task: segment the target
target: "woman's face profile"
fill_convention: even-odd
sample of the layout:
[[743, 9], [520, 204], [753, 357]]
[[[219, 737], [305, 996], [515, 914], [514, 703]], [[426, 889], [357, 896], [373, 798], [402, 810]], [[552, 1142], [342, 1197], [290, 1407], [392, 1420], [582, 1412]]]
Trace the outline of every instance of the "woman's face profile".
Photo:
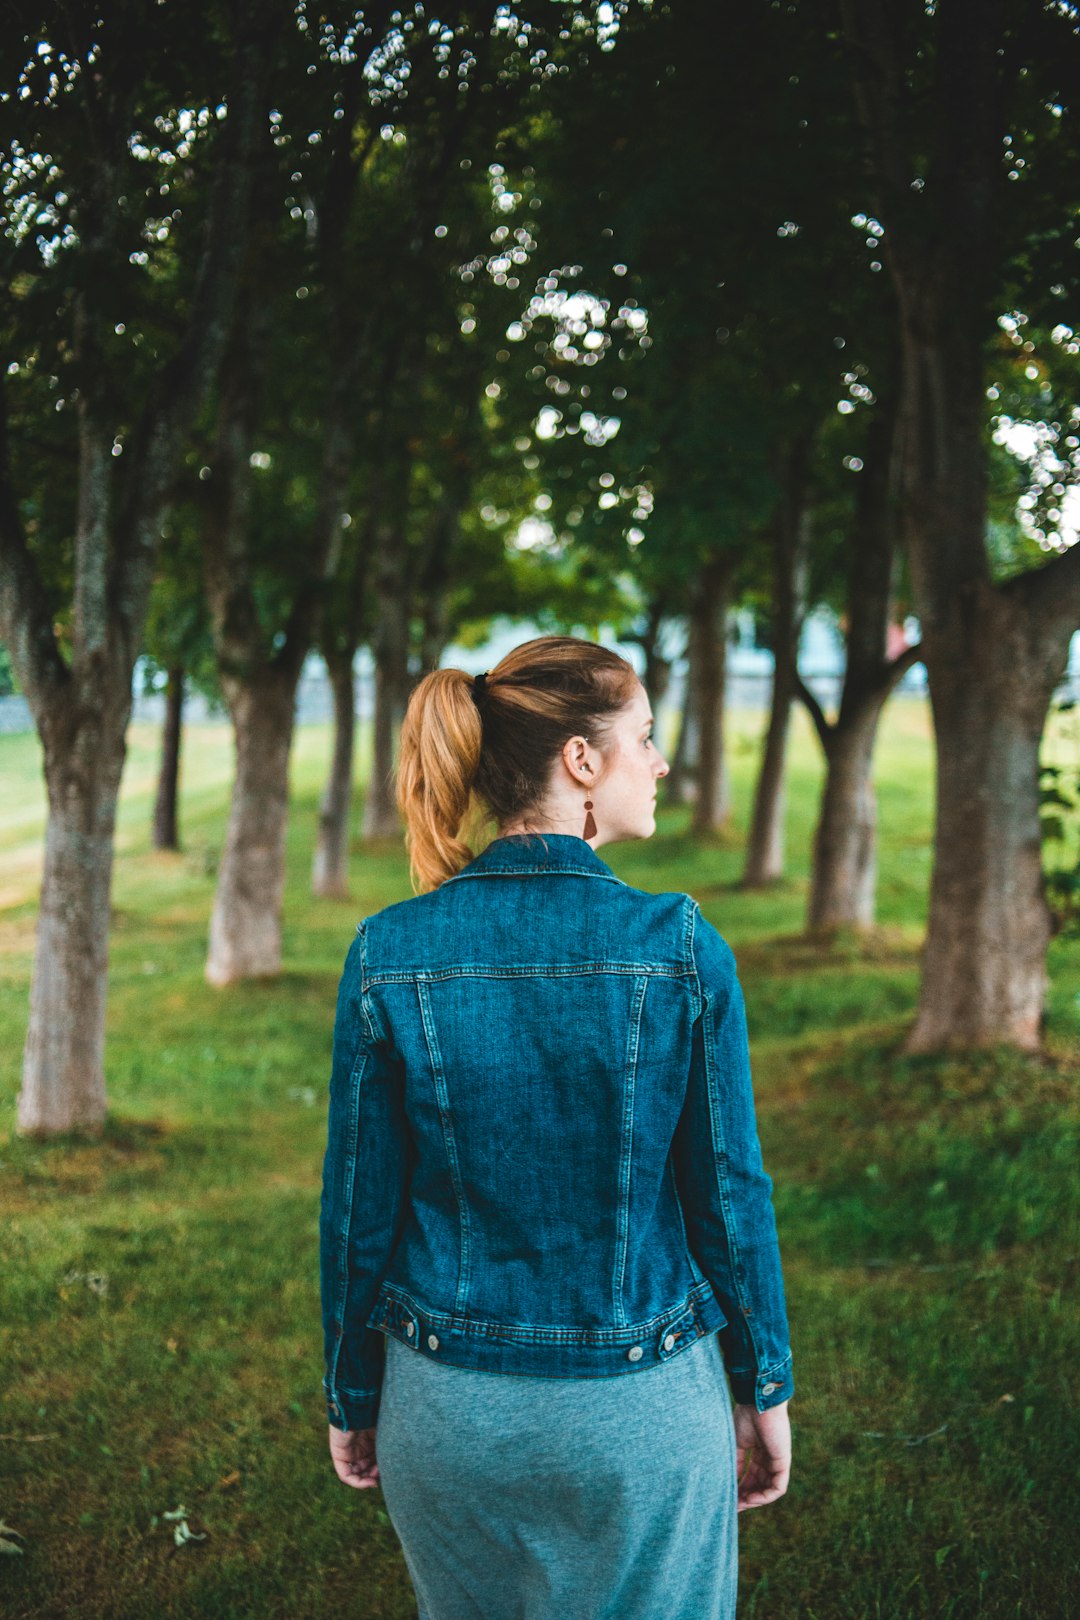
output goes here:
[[604, 765], [592, 795], [598, 832], [589, 842], [594, 849], [608, 842], [649, 837], [655, 830], [655, 811], [658, 780], [667, 774], [670, 767], [652, 740], [653, 718], [647, 692], [639, 683], [632, 699], [612, 718], [604, 751]]

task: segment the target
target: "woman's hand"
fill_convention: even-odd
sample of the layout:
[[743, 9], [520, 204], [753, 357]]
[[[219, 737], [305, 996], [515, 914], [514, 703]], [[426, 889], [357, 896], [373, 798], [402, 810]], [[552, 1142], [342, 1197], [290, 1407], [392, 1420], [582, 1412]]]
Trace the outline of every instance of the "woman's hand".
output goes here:
[[787, 1491], [791, 1462], [791, 1437], [787, 1401], [762, 1413], [750, 1405], [735, 1404], [733, 1409], [737, 1452], [738, 1498], [737, 1511], [762, 1506], [780, 1498]]
[[344, 1484], [361, 1489], [379, 1484], [380, 1476], [376, 1459], [375, 1440], [376, 1432], [375, 1428], [352, 1431], [343, 1431], [330, 1425], [329, 1430], [330, 1453], [335, 1471]]

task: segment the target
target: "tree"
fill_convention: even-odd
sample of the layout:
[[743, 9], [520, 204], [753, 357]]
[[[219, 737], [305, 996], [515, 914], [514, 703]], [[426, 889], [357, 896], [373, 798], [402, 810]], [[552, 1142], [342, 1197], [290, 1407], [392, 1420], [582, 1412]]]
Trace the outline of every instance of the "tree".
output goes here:
[[1070, 636], [1080, 618], [1080, 545], [1063, 549], [1042, 567], [996, 578], [987, 545], [986, 351], [1003, 291], [1018, 274], [1027, 276], [1027, 304], [1053, 302], [1050, 285], [1077, 288], [1067, 246], [1075, 232], [1076, 86], [1080, 81], [1080, 35], [1072, 8], [991, 0], [945, 0], [926, 12], [885, 0], [843, 5], [844, 25], [883, 250], [897, 294], [901, 353], [897, 461], [899, 522], [921, 625], [937, 743], [935, 861], [919, 1008], [906, 1045], [911, 1052], [1003, 1040], [1031, 1050], [1040, 1044], [1050, 926], [1040, 867], [1038, 752], [1050, 695], [1063, 670]]
[[826, 773], [815, 837], [807, 926], [809, 932], [827, 934], [843, 926], [866, 930], [873, 925], [876, 897], [877, 809], [871, 768], [881, 709], [903, 675], [922, 655], [917, 644], [897, 652], [889, 647], [889, 630], [894, 621], [897, 556], [894, 503], [890, 481], [895, 424], [895, 396], [887, 393], [873, 404], [863, 444], [853, 509], [845, 515], [841, 597], [845, 627], [844, 677], [837, 712], [831, 722], [805, 682], [796, 674], [795, 685], [812, 718], [825, 756]]
[[106, 1106], [103, 1054], [109, 898], [116, 803], [137, 657], [159, 541], [185, 431], [209, 385], [225, 342], [244, 248], [250, 150], [265, 113], [263, 94], [275, 23], [247, 0], [184, 13], [148, 4], [48, 8], [43, 27], [23, 32], [12, 17], [3, 24], [7, 81], [0, 108], [5, 196], [5, 266], [0, 314], [6, 352], [0, 414], [0, 627], [42, 740], [48, 803], [45, 863], [17, 1127], [35, 1135], [102, 1127]]

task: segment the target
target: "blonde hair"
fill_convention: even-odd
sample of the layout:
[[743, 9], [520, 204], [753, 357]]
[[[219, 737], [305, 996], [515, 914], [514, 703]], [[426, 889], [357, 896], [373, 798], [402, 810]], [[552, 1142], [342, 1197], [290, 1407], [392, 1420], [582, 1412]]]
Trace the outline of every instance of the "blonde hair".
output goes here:
[[541, 636], [513, 648], [476, 687], [473, 677], [457, 668], [435, 669], [420, 680], [411, 695], [401, 730], [395, 799], [404, 821], [414, 891], [432, 890], [474, 858], [473, 843], [482, 832], [484, 820], [506, 823], [535, 808], [547, 789], [551, 768], [568, 737], [585, 734], [602, 752], [613, 715], [631, 700], [639, 679], [632, 665], [620, 655], [593, 642], [567, 636]]

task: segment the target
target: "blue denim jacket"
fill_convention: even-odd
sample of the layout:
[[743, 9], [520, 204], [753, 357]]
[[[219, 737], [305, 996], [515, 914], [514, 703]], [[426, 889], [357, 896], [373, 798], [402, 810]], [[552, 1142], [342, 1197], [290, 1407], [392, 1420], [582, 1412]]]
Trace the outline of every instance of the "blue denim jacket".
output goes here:
[[621, 882], [583, 839], [563, 834], [505, 835], [434, 891], [391, 905], [361, 923], [346, 959], [337, 1005], [320, 1219], [321, 1285], [329, 1422], [347, 1431], [376, 1425], [387, 1334], [446, 1363], [499, 1372], [569, 1378], [625, 1374], [652, 1368], [717, 1329], [735, 1400], [765, 1410], [793, 1394], [785, 1300], [771, 1194], [756, 1131], [743, 1000], [731, 951], [687, 894], [642, 892]]

